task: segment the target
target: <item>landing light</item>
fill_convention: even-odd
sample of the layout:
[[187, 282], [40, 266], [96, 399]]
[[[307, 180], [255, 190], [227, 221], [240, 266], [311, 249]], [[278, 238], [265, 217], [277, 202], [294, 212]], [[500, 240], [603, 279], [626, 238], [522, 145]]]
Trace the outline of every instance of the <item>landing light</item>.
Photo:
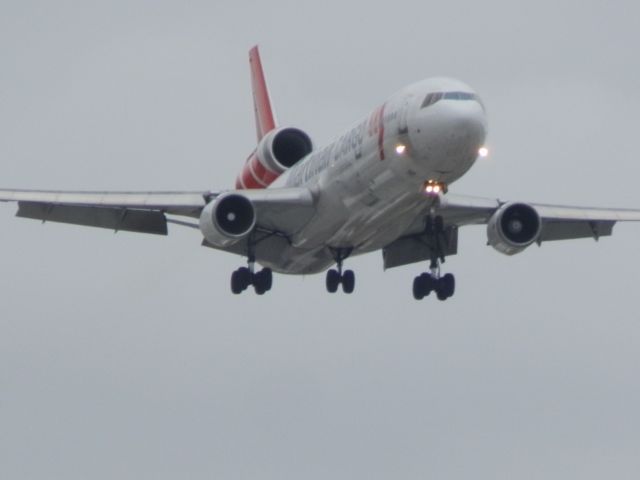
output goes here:
[[403, 155], [406, 151], [406, 145], [402, 144], [397, 144], [395, 148], [396, 153], [399, 155]]
[[428, 195], [438, 196], [441, 193], [446, 193], [447, 189], [446, 184], [434, 180], [430, 180], [424, 183], [424, 192]]
[[489, 151], [487, 147], [484, 146], [480, 148], [478, 152], [479, 156], [484, 158], [488, 156], [489, 155]]

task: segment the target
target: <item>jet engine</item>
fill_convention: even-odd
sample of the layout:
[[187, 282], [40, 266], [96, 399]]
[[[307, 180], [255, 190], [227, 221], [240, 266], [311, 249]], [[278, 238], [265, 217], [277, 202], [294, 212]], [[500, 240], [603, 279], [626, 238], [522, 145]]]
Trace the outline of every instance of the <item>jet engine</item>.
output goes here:
[[205, 239], [214, 246], [222, 248], [232, 245], [248, 235], [254, 228], [256, 221], [256, 214], [252, 202], [244, 196], [236, 193], [225, 193], [217, 197], [202, 210], [200, 218], [200, 229]]
[[264, 188], [269, 185], [285, 171], [290, 168], [312, 151], [313, 145], [309, 136], [303, 131], [296, 128], [287, 127], [272, 130], [261, 139], [256, 149], [247, 160], [236, 181], [236, 189]]
[[535, 241], [539, 237], [542, 223], [539, 215], [535, 209], [531, 206], [523, 203], [510, 203], [504, 205], [497, 210], [490, 219], [487, 226], [488, 241], [491, 246], [500, 252], [507, 255], [513, 255], [521, 252]]

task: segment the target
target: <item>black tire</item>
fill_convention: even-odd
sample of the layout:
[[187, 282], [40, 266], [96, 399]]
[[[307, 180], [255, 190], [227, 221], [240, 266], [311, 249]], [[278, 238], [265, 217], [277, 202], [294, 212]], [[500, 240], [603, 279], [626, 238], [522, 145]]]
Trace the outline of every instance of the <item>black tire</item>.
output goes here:
[[444, 292], [440, 291], [437, 290], [436, 292], [438, 300], [443, 301], [444, 301], [448, 298], [445, 294]]
[[338, 271], [333, 269], [327, 270], [326, 279], [326, 288], [329, 293], [334, 293], [337, 291], [340, 281], [340, 276]]
[[419, 278], [421, 279], [422, 289], [423, 296], [429, 296], [429, 295], [435, 288], [435, 283], [433, 278], [430, 274], [426, 273], [422, 273]]
[[455, 278], [453, 274], [447, 273], [440, 279], [443, 284], [443, 288], [444, 292], [448, 298], [453, 296], [455, 292]]
[[238, 269], [232, 273], [231, 278], [231, 290], [233, 294], [240, 294], [244, 289], [242, 282], [241, 274]]
[[342, 286], [344, 293], [349, 294], [353, 293], [355, 286], [355, 273], [351, 270], [347, 270], [343, 272], [342, 281]]
[[272, 270], [269, 268], [265, 268], [260, 272], [262, 276], [263, 275], [264, 279], [264, 283], [265, 291], [269, 291], [272, 289], [273, 283], [273, 277]]
[[240, 284], [242, 291], [246, 290], [252, 282], [252, 275], [250, 270], [246, 267], [242, 267], [237, 270]]
[[425, 297], [424, 290], [424, 283], [421, 276], [416, 276], [413, 281], [413, 295], [416, 300], [421, 300]]

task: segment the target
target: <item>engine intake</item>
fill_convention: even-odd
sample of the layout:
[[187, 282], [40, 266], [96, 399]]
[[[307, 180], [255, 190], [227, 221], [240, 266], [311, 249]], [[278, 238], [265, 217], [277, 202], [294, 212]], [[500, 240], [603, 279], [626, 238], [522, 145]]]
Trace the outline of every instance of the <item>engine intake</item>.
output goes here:
[[253, 230], [256, 222], [256, 216], [254, 207], [251, 201], [244, 196], [236, 193], [227, 193], [219, 196], [205, 206], [200, 217], [200, 230], [207, 241], [217, 247], [225, 247], [233, 244], [245, 237]]
[[502, 206], [492, 216], [487, 225], [487, 229], [488, 241], [491, 246], [500, 252], [507, 255], [513, 255], [521, 252], [535, 241], [540, 235], [542, 222], [539, 215], [536, 210], [532, 206], [522, 203], [510, 203]]
[[248, 159], [236, 182], [236, 189], [259, 188], [264, 188], [269, 185], [285, 171], [290, 168], [312, 151], [313, 145], [309, 136], [302, 130], [295, 128], [288, 127], [275, 129], [266, 134], [259, 143], [256, 149]]
[[271, 153], [274, 161], [277, 162], [283, 171], [293, 166], [312, 151], [312, 142], [309, 136], [301, 130], [294, 128], [286, 128], [276, 132], [271, 143], [270, 153]]

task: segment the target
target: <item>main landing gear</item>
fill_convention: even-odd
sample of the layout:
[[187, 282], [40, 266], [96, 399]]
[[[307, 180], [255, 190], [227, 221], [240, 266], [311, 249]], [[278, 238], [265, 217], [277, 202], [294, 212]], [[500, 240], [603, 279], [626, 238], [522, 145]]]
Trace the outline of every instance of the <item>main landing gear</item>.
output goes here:
[[423, 273], [413, 279], [413, 295], [416, 300], [421, 300], [426, 296], [435, 291], [438, 299], [443, 301], [453, 296], [455, 289], [455, 278], [452, 274], [448, 273], [441, 277], [432, 273]]
[[431, 216], [427, 218], [426, 231], [431, 248], [430, 271], [421, 274], [415, 277], [413, 283], [413, 295], [416, 300], [421, 300], [432, 292], [435, 292], [439, 300], [443, 301], [453, 296], [455, 292], [455, 278], [450, 272], [441, 276], [440, 267], [445, 260], [442, 243], [442, 239], [444, 231], [444, 224], [442, 216], [431, 217]]
[[241, 267], [233, 272], [231, 278], [231, 289], [234, 294], [240, 294], [250, 286], [253, 285], [256, 294], [261, 295], [268, 291], [272, 288], [273, 278], [271, 269], [265, 268], [256, 273], [255, 270], [255, 263], [251, 258], [248, 263], [248, 267]]
[[344, 293], [349, 294], [353, 293], [355, 286], [355, 273], [351, 270], [346, 270], [343, 272], [342, 266], [344, 260], [348, 257], [351, 252], [351, 249], [334, 249], [332, 252], [336, 261], [337, 269], [331, 269], [327, 271], [326, 278], [326, 288], [329, 293], [335, 293], [338, 289], [339, 285], [341, 284]]

